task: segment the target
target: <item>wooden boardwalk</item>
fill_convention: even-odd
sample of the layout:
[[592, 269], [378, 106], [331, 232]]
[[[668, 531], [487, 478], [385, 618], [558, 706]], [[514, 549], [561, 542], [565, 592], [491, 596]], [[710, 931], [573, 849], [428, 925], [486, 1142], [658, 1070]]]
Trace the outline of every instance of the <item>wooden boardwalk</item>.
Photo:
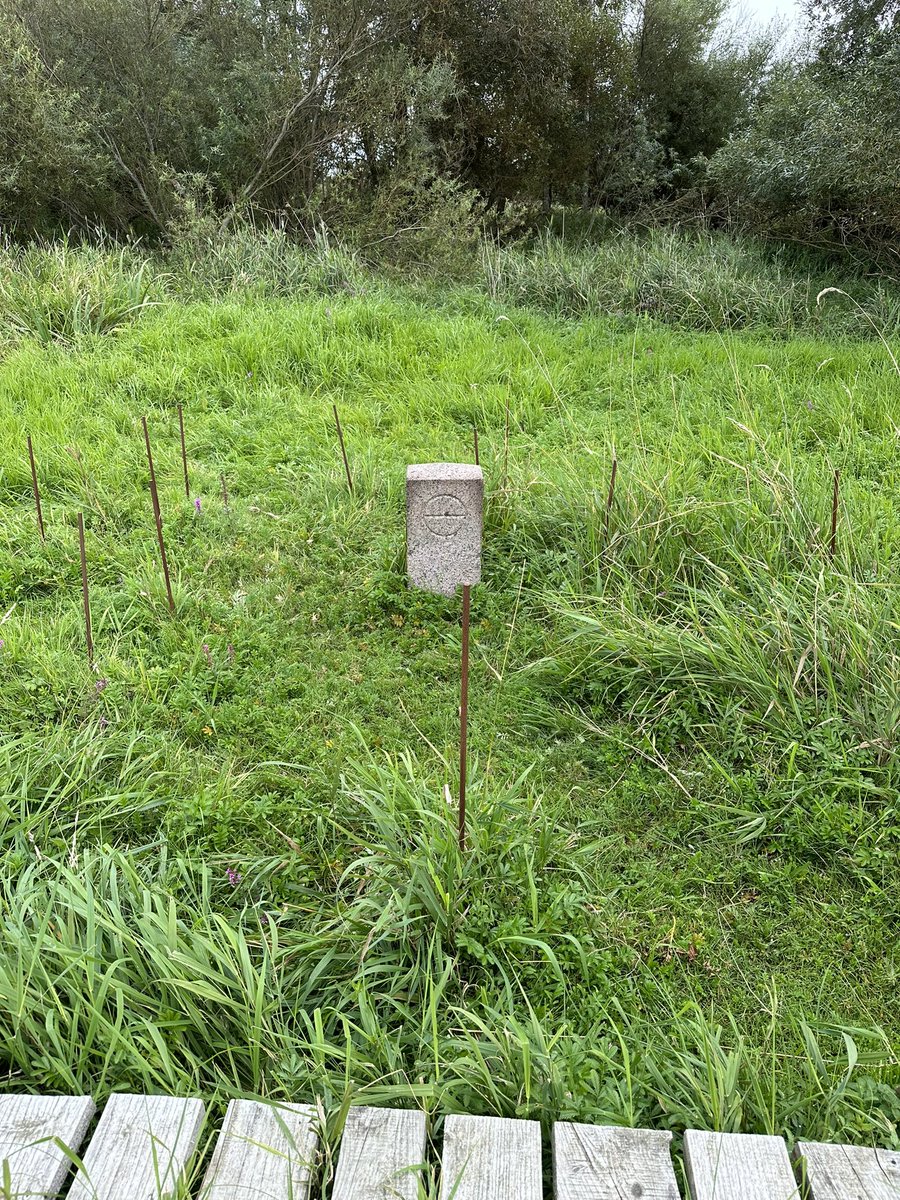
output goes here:
[[[340, 1143], [330, 1200], [515, 1200], [663, 1200], [900, 1200], [900, 1152], [799, 1141], [792, 1158], [780, 1137], [687, 1131], [684, 1141], [684, 1171], [688, 1192], [681, 1192], [667, 1132], [560, 1122], [553, 1128], [552, 1155], [545, 1163], [538, 1122], [455, 1115], [445, 1120], [438, 1162], [429, 1146], [425, 1116], [418, 1110], [351, 1108]], [[204, 1130], [204, 1105], [200, 1100], [115, 1094], [98, 1117], [91, 1098], [0, 1095], [0, 1196], [5, 1200], [33, 1200], [61, 1197], [87, 1200], [320, 1200], [315, 1111], [304, 1105], [272, 1105], [246, 1100], [231, 1101], [220, 1131]], [[184, 1184], [200, 1147], [213, 1145], [208, 1167], [195, 1187]], [[439, 1178], [436, 1192], [422, 1190], [426, 1179]]]

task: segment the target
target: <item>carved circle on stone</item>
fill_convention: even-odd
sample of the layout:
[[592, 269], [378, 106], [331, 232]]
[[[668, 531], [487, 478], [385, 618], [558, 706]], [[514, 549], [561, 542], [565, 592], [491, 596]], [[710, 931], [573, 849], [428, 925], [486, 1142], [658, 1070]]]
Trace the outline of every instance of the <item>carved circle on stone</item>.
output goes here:
[[431, 533], [440, 537], [453, 537], [460, 531], [468, 515], [466, 507], [457, 496], [450, 494], [440, 494], [431, 498], [425, 506], [424, 523]]

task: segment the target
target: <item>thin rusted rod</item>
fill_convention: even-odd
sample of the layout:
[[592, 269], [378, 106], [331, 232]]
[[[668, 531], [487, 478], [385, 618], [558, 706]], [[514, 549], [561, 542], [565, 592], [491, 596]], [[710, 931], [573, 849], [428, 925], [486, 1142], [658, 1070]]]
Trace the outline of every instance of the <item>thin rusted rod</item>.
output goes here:
[[94, 652], [88, 582], [85, 539], [83, 512], [78, 513], [78, 526], [82, 582], [83, 604], [88, 661], [93, 662]]
[[177, 408], [179, 421], [180, 437], [182, 461], [184, 481], [186, 497], [190, 499], [190, 488], [185, 435], [183, 411], [183, 407], [180, 403]]
[[466, 846], [466, 797], [467, 775], [467, 726], [468, 704], [469, 664], [470, 598], [470, 585], [464, 583], [462, 591], [462, 642], [461, 675], [460, 732], [460, 779], [459, 802], [459, 848], [462, 853]]
[[613, 456], [609, 488], [607, 498], [604, 521], [604, 547], [608, 544], [610, 520], [611, 511], [614, 499], [615, 487], [617, 472], [617, 458]]
[[146, 417], [144, 415], [142, 422], [150, 476], [150, 486], [153, 505], [157, 536], [164, 576], [170, 613], [175, 613], [175, 605], [171, 585], [168, 562], [163, 535], [161, 514], [154, 466]]
[[33, 448], [32, 438], [28, 434], [27, 441], [31, 471], [33, 492], [35, 503], [38, 525], [42, 541], [46, 541], [37, 473], [35, 458]]
[[837, 528], [839, 504], [839, 484], [840, 472], [835, 469], [834, 474], [831, 525], [831, 529], [829, 551], [829, 556], [832, 561], [835, 557], [837, 544]]
[[479, 437], [477, 425], [473, 425], [474, 441], [474, 453], [475, 465], [480, 465], [479, 441]]
[[343, 460], [349, 490], [352, 495], [354, 490], [342, 429], [336, 404], [333, 404], [333, 409]]
[[505, 404], [504, 452], [503, 481], [503, 491], [507, 489], [508, 476], [509, 444], [510, 422], [510, 403], [509, 392], [507, 388]]

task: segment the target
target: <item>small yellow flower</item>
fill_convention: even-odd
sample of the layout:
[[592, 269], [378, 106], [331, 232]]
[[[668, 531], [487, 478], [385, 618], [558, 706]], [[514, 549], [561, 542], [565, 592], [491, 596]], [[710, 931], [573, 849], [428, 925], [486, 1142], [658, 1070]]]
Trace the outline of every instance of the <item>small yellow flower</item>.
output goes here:
[[208, 726], [204, 726], [202, 732], [207, 736], [212, 736], [213, 732], [212, 728]]

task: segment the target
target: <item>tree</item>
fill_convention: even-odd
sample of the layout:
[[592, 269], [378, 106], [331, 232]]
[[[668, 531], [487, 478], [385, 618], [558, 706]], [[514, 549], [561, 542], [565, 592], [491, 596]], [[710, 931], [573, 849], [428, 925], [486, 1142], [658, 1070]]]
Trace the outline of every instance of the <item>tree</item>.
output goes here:
[[65, 89], [45, 67], [23, 24], [0, 4], [0, 221], [9, 227], [31, 229], [66, 223], [80, 210], [84, 212], [86, 198], [95, 197], [101, 184], [99, 163], [92, 158], [87, 143], [87, 129], [79, 115], [79, 96]]
[[815, 42], [818, 63], [834, 71], [846, 70], [889, 52], [900, 30], [900, 0], [807, 0], [807, 16]]
[[786, 235], [834, 246], [856, 241], [874, 255], [895, 257], [900, 221], [900, 24], [885, 6], [878, 8], [843, 2], [818, 7], [813, 27], [820, 36], [810, 61], [786, 64], [777, 72], [756, 107], [748, 128], [717, 152], [711, 167], [715, 180], [733, 208], [747, 222]]
[[[0, 0], [12, 15], [0, 54], [10, 120], [21, 149], [7, 149], [7, 175], [17, 172], [19, 195], [44, 186], [46, 214], [65, 211], [118, 230], [164, 236], [200, 203], [227, 224], [236, 213], [283, 221], [403, 222], [438, 223], [436, 204], [455, 214], [475, 208], [501, 210], [510, 201], [631, 205], [690, 183], [693, 163], [712, 153], [742, 115], [764, 56], [715, 41], [721, 14], [719, 0], [645, 0], [638, 10], [626, 0], [265, 0]], [[26, 144], [65, 167], [25, 182]], [[79, 170], [64, 157], [77, 151]], [[78, 177], [81, 194], [65, 186]]]

